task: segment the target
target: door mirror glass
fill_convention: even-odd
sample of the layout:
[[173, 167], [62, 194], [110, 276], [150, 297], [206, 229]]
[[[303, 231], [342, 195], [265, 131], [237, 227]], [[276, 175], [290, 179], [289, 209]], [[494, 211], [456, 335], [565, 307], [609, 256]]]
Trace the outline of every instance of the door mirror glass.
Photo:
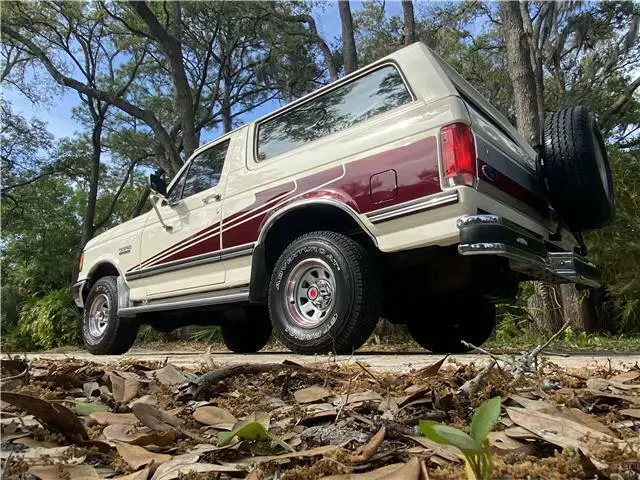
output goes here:
[[166, 197], [167, 191], [167, 187], [166, 182], [163, 175], [159, 175], [155, 173], [150, 175], [149, 180], [150, 185], [150, 189], [156, 194], [162, 197]]

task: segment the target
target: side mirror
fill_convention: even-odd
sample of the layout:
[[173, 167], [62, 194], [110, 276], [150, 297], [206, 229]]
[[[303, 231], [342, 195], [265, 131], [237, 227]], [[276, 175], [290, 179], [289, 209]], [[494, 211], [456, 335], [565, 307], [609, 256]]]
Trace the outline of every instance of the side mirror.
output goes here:
[[155, 173], [150, 175], [149, 180], [150, 188], [153, 192], [162, 197], [166, 197], [167, 191], [167, 187], [166, 182], [163, 175], [159, 175]]

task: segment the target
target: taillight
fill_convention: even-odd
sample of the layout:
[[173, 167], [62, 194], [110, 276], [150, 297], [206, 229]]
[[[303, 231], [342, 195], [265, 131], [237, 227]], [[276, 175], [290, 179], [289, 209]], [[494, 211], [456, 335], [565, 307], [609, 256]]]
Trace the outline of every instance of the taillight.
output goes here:
[[464, 185], [473, 186], [477, 175], [476, 158], [474, 139], [470, 126], [459, 123], [446, 126], [441, 129], [441, 147], [445, 179], [448, 186]]

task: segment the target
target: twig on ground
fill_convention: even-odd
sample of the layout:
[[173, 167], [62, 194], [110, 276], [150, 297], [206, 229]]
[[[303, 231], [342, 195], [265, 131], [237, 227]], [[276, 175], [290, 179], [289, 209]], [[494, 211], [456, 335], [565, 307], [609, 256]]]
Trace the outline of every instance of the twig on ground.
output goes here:
[[13, 452], [14, 451], [9, 451], [9, 453], [6, 460], [5, 460], [4, 464], [0, 473], [0, 480], [4, 480], [6, 475], [7, 470], [12, 458]]
[[29, 369], [29, 365], [27, 365], [24, 371], [19, 374], [7, 377], [2, 378], [2, 384], [4, 384], [9, 381], [18, 379], [24, 377], [28, 374]]
[[349, 380], [346, 396], [337, 413], [333, 424], [337, 424], [343, 410], [346, 405], [347, 405], [351, 391], [352, 382], [354, 377], [350, 377]]
[[491, 358], [496, 362], [496, 367], [502, 372], [503, 372], [502, 368], [498, 362], [502, 360], [490, 352], [480, 347], [474, 345], [464, 340], [461, 340], [461, 342], [465, 347], [470, 348], [480, 353], [487, 355]]
[[354, 362], [369, 376], [374, 380], [380, 385], [382, 386], [382, 384], [380, 381], [368, 368], [358, 361]]
[[[201, 393], [215, 387], [229, 377], [234, 377], [238, 375], [257, 374], [287, 370], [289, 370], [322, 375], [326, 373], [326, 369], [320, 369], [307, 367], [291, 362], [271, 364], [246, 364], [234, 365], [220, 368], [202, 375], [190, 382], [180, 388], [181, 391], [177, 400], [185, 401], [196, 400]], [[344, 378], [348, 376], [350, 379], [353, 375], [341, 372], [333, 372], [333, 375]]]
[[485, 367], [481, 370], [478, 373], [475, 377], [467, 381], [458, 389], [457, 393], [464, 393], [468, 394], [472, 391], [475, 391], [480, 384], [487, 375], [497, 364], [496, 360], [492, 358], [491, 362]]
[[513, 361], [514, 370], [513, 375], [517, 379], [523, 375], [524, 373], [537, 371], [538, 365], [538, 357], [551, 342], [553, 342], [569, 325], [569, 320], [567, 319], [559, 330], [555, 333], [544, 343], [538, 345], [529, 352], [525, 352]]

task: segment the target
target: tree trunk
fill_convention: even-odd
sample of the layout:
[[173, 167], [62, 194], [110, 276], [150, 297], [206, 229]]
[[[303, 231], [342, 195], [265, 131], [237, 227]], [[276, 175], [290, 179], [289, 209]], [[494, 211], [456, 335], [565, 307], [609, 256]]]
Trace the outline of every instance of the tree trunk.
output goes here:
[[563, 312], [560, 295], [552, 285], [542, 282], [533, 282], [534, 293], [527, 301], [527, 307], [531, 316], [534, 320], [539, 333], [555, 332], [560, 329], [563, 323]]
[[358, 67], [357, 54], [356, 50], [352, 16], [349, 1], [347, 0], [339, 0], [339, 11], [342, 28], [343, 52], [344, 66], [345, 74], [353, 73]]
[[93, 237], [94, 231], [94, 222], [96, 209], [101, 157], [101, 148], [102, 118], [94, 119], [91, 140], [92, 144], [91, 165], [89, 177], [89, 191], [85, 211], [83, 217], [82, 233], [81, 238], [80, 250], [82, 250], [88, 242]]
[[[530, 60], [532, 68], [535, 88], [535, 93], [539, 120], [541, 128], [544, 122], [545, 111], [544, 110], [544, 85], [542, 63], [542, 55], [534, 37], [532, 22], [526, 2], [520, 2], [520, 11], [524, 29], [529, 47]], [[541, 143], [542, 139], [540, 136], [539, 140]]]
[[182, 142], [184, 153], [184, 158], [189, 158], [198, 146], [195, 124], [195, 112], [192, 93], [186, 73], [183, 59], [182, 44], [174, 35], [179, 35], [181, 22], [181, 15], [180, 2], [171, 2], [171, 18], [172, 32], [168, 31], [158, 20], [145, 1], [132, 1], [130, 3], [137, 14], [146, 24], [151, 34], [157, 41], [169, 65], [173, 82], [174, 92], [174, 103], [181, 121], [182, 131]]
[[[542, 141], [542, 125], [544, 113], [544, 103], [541, 77], [543, 68], [538, 62], [532, 39], [531, 22], [527, 8], [516, 1], [504, 1], [499, 4], [500, 13], [507, 54], [507, 64], [514, 92], [517, 126], [519, 133], [532, 145], [540, 145]], [[540, 282], [534, 282], [534, 295], [528, 300], [530, 313], [535, 320], [540, 333], [555, 332], [560, 328], [563, 322], [563, 297], [561, 291], [552, 285]]]
[[413, 1], [411, 0], [402, 0], [404, 24], [403, 31], [404, 29], [404, 45], [410, 45], [416, 41], [415, 24]]
[[503, 33], [505, 41], [507, 56], [507, 64], [511, 81], [513, 86], [518, 131], [531, 145], [538, 145], [541, 141], [541, 120], [539, 115], [536, 83], [532, 67], [530, 49], [519, 5], [517, 1], [504, 1], [499, 4]]

